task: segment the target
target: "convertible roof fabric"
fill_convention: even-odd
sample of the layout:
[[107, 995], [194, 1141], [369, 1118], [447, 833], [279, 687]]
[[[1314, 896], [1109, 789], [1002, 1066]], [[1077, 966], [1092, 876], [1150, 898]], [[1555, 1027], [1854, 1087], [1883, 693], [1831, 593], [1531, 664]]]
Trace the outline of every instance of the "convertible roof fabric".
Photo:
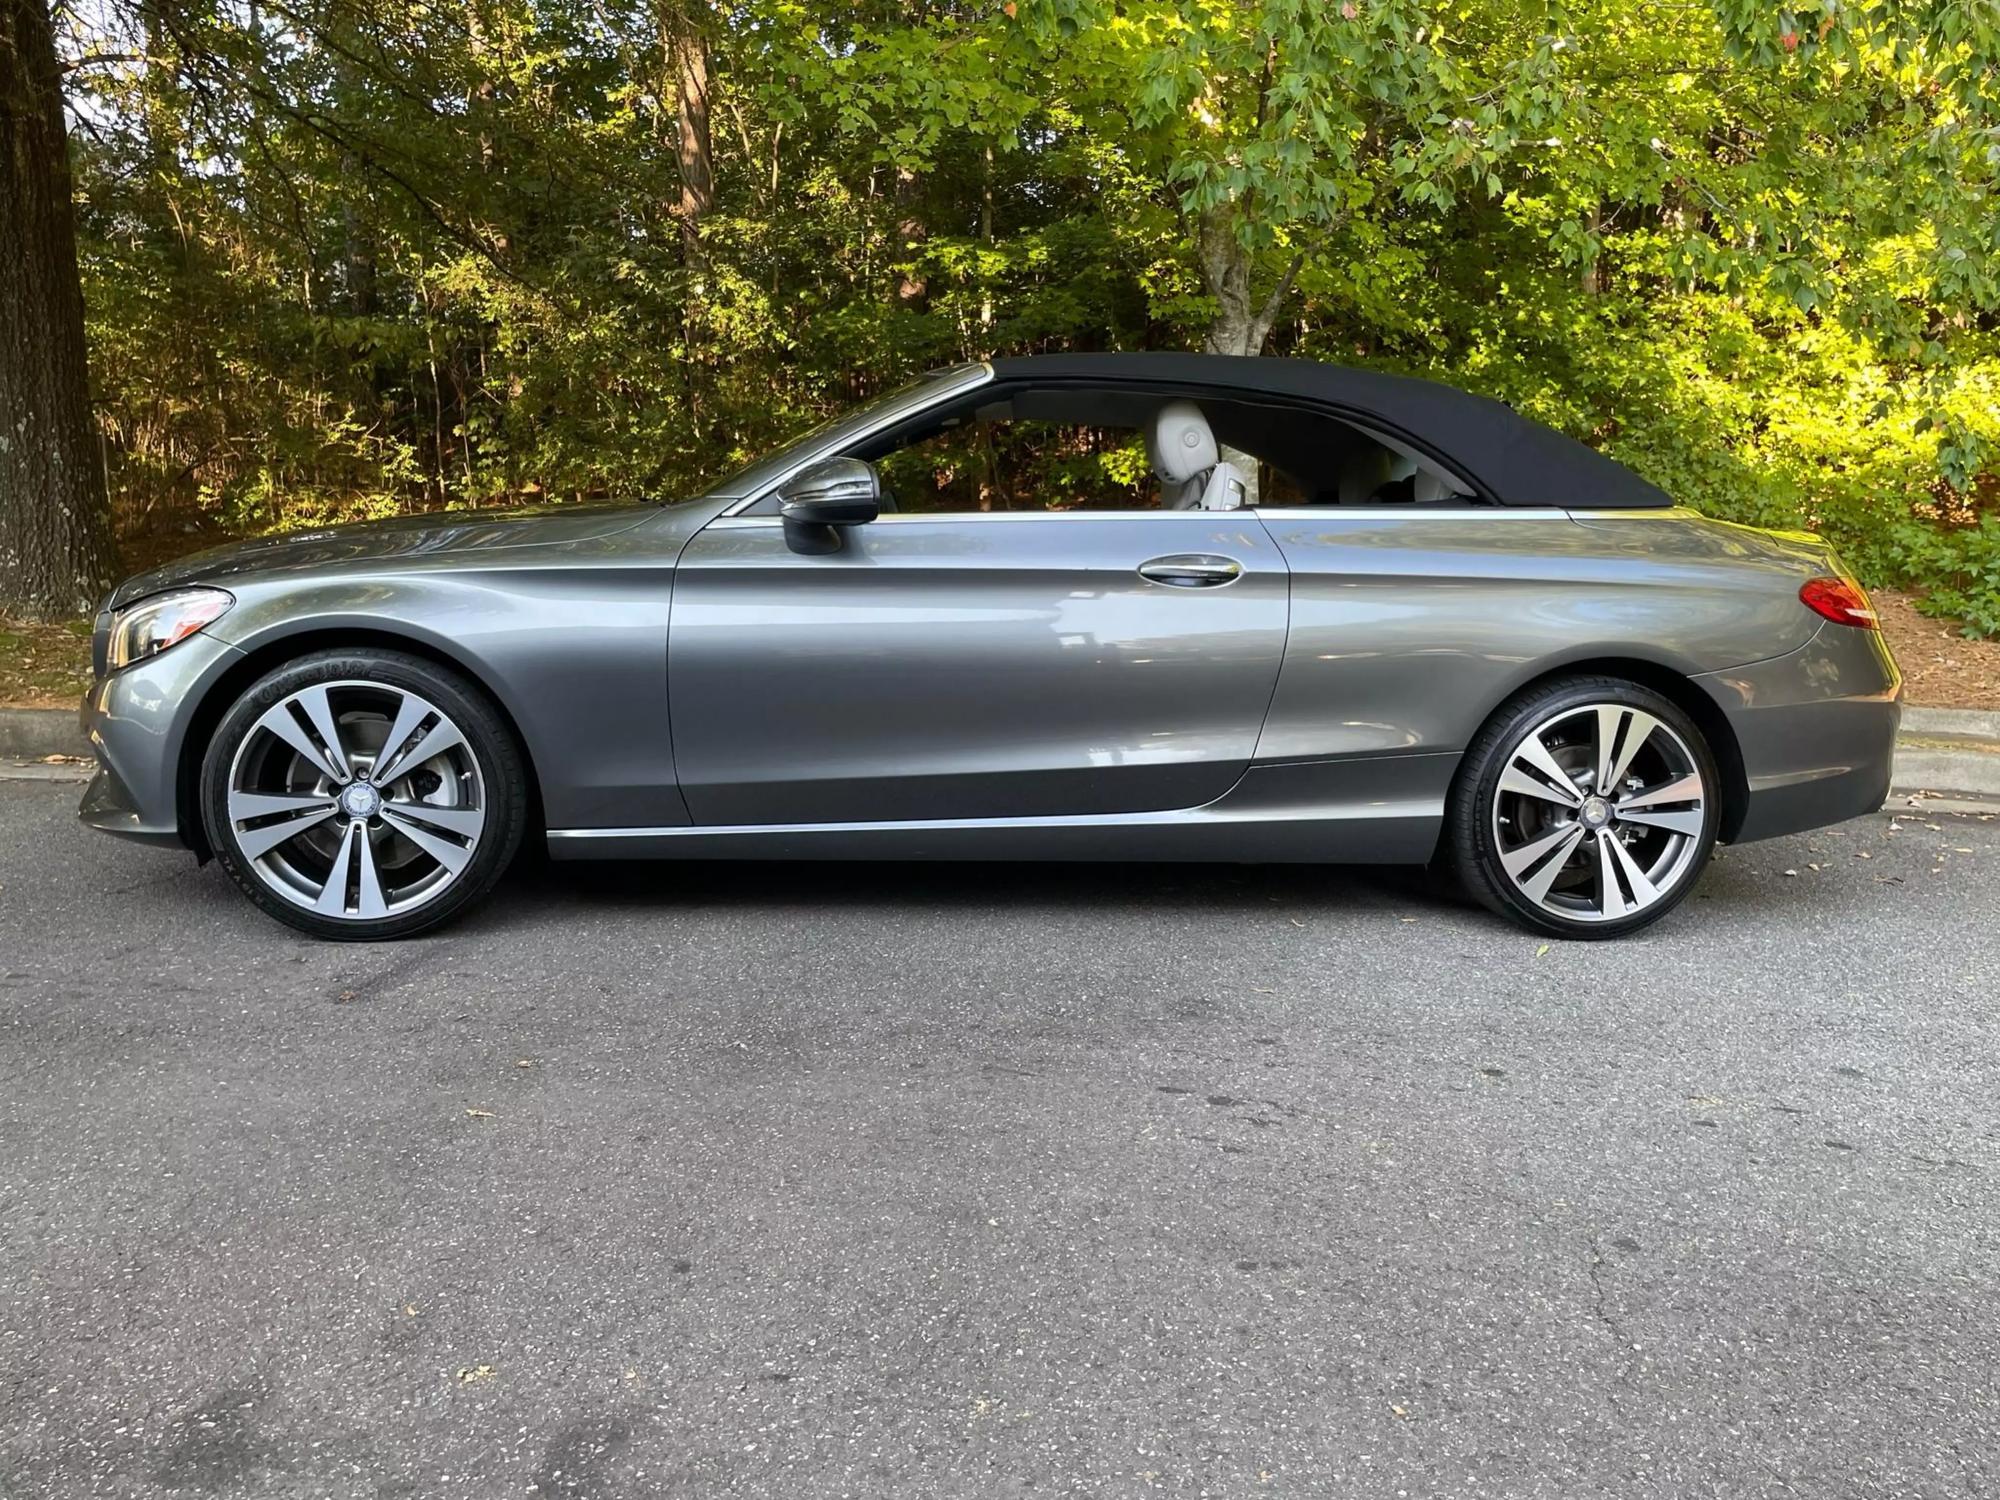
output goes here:
[[1294, 399], [1322, 405], [1428, 450], [1504, 505], [1583, 509], [1668, 507], [1672, 497], [1610, 458], [1496, 401], [1431, 381], [1296, 359], [1168, 353], [1056, 354], [991, 360], [996, 381], [1136, 382]]

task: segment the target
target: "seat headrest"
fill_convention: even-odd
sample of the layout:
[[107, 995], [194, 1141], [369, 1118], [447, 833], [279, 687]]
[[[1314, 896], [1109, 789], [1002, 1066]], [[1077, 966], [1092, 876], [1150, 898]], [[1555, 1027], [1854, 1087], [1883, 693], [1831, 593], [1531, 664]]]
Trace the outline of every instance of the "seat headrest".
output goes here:
[[1393, 455], [1386, 449], [1371, 442], [1356, 446], [1343, 457], [1339, 471], [1338, 503], [1349, 506], [1362, 506], [1377, 502], [1377, 492], [1394, 481]]
[[1453, 492], [1452, 487], [1440, 477], [1427, 469], [1419, 468], [1414, 475], [1413, 500], [1418, 504], [1428, 505], [1440, 503], [1450, 498]]
[[1146, 432], [1147, 455], [1154, 474], [1164, 485], [1181, 485], [1206, 473], [1219, 462], [1218, 446], [1211, 429], [1200, 408], [1193, 401], [1177, 400], [1165, 405], [1156, 413]]

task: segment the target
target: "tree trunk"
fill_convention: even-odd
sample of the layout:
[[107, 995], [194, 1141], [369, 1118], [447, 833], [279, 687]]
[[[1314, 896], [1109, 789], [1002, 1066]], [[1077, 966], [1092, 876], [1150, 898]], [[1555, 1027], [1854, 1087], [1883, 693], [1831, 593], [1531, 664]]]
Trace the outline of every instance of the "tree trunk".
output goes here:
[[703, 18], [680, 11], [668, 11], [663, 17], [667, 58], [672, 74], [676, 107], [676, 152], [682, 184], [677, 216], [691, 256], [697, 242], [701, 221], [714, 207], [715, 196], [711, 123], [711, 61]]
[[1261, 339], [1252, 345], [1254, 312], [1251, 305], [1250, 278], [1252, 257], [1236, 235], [1237, 215], [1232, 205], [1205, 210], [1198, 223], [1198, 253], [1205, 285], [1218, 304], [1203, 343], [1204, 352], [1240, 356], [1253, 355], [1261, 351]]
[[[995, 154], [990, 140], [984, 148], [979, 227], [980, 243], [990, 250], [994, 243], [994, 194]], [[990, 357], [993, 351], [988, 340], [994, 319], [994, 304], [991, 283], [986, 279], [989, 273], [982, 271], [982, 292], [980, 308], [980, 325], [982, 333], [982, 343], [979, 353], [981, 358]]]
[[[1238, 234], [1241, 205], [1231, 203], [1203, 211], [1197, 227], [1197, 252], [1205, 284], [1218, 306], [1204, 339], [1204, 353], [1251, 357], [1261, 354], [1301, 263], [1296, 256], [1280, 280], [1260, 304], [1253, 295], [1252, 276], [1255, 259]], [[1256, 505], [1260, 487], [1259, 461], [1253, 456], [1232, 448], [1221, 448], [1221, 458], [1235, 465], [1245, 480], [1248, 504]]]
[[[896, 170], [895, 200], [898, 206], [897, 232], [900, 252], [913, 258], [920, 252], [928, 235], [921, 204], [923, 180], [914, 170], [899, 166]], [[928, 293], [927, 281], [916, 267], [910, 266], [898, 272], [895, 299], [898, 306], [920, 311], [927, 305]]]
[[372, 317], [377, 310], [376, 295], [377, 255], [373, 231], [364, 214], [361, 185], [364, 181], [359, 164], [350, 153], [344, 153], [342, 160], [343, 177], [350, 186], [342, 197], [343, 270], [344, 288], [347, 310], [358, 317]]
[[1260, 303], [1253, 295], [1252, 280], [1255, 259], [1239, 238], [1238, 226], [1241, 208], [1233, 203], [1204, 211], [1199, 221], [1197, 251], [1205, 285], [1219, 305], [1204, 340], [1204, 352], [1245, 356], [1261, 354], [1303, 259], [1296, 256], [1278, 282]]
[[[477, 148], [480, 171], [483, 178], [496, 180], [498, 163], [493, 127], [500, 95], [494, 78], [499, 62], [490, 55], [488, 28], [481, 9], [481, 0], [466, 0], [465, 15], [469, 58], [476, 72], [476, 80], [467, 95], [468, 117], [477, 123]], [[510, 236], [504, 229], [490, 232], [494, 254], [504, 256], [511, 248]], [[479, 212], [483, 216], [491, 213], [493, 205], [481, 198]]]
[[0, 608], [31, 618], [58, 617], [91, 611], [105, 589], [111, 565], [109, 520], [101, 453], [92, 418], [87, 380], [83, 310], [60, 82], [50, 16], [43, 0], [0, 0]]

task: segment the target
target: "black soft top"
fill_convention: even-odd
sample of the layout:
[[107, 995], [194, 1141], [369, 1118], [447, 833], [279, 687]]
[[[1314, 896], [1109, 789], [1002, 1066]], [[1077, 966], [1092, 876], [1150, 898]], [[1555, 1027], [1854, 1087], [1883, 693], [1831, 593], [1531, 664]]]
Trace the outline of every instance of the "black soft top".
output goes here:
[[1494, 400], [1431, 381], [1297, 359], [1170, 353], [1056, 354], [991, 360], [996, 381], [1141, 382], [1169, 387], [1208, 388], [1315, 403], [1430, 452], [1503, 505], [1591, 509], [1668, 507], [1672, 497], [1610, 458]]

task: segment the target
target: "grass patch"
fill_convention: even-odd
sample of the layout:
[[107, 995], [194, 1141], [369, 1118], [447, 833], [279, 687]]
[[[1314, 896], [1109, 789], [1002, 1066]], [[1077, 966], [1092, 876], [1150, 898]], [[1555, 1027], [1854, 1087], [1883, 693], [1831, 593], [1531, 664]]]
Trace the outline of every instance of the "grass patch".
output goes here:
[[74, 708], [91, 682], [90, 649], [91, 623], [87, 618], [34, 625], [0, 616], [0, 706]]

